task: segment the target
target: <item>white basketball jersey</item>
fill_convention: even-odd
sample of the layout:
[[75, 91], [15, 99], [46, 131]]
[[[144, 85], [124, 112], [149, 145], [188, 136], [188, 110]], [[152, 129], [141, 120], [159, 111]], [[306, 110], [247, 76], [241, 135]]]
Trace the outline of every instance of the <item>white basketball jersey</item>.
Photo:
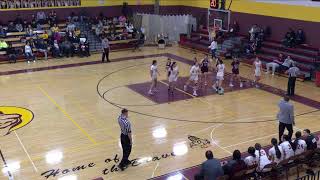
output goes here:
[[294, 152], [289, 142], [287, 141], [285, 141], [280, 144], [280, 145], [282, 148], [285, 154], [285, 159], [287, 159], [293, 156], [294, 156]]
[[284, 153], [282, 147], [278, 145], [279, 150], [281, 154], [281, 155], [280, 159], [277, 158], [276, 153], [275, 147], [270, 148], [269, 151], [269, 156], [273, 158], [274, 160], [274, 162], [278, 163], [282, 161], [284, 158]]

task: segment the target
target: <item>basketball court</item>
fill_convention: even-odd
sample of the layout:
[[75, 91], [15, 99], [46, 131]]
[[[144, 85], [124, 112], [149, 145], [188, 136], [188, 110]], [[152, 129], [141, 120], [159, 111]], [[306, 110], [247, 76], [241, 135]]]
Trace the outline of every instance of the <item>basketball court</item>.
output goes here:
[[[100, 54], [93, 55], [89, 58], [77, 58], [41, 61], [28, 65], [24, 63], [0, 64], [1, 102], [0, 110], [5, 114], [20, 114], [22, 122], [9, 122], [12, 124], [21, 123], [13, 128], [1, 128], [0, 145], [4, 167], [0, 176], [0, 180], [9, 178], [30, 180], [43, 179], [53, 179], [66, 180], [98, 178], [124, 180], [147, 179], [159, 176], [181, 169], [197, 165], [205, 160], [204, 151], [211, 149], [215, 157], [220, 159], [230, 156], [234, 149], [239, 149], [244, 152], [258, 141], [264, 146], [269, 145], [271, 137], [277, 137], [277, 123], [275, 119], [278, 111], [277, 104], [285, 92], [287, 85], [287, 78], [277, 76], [263, 75], [260, 89], [251, 86], [252, 68], [242, 64], [240, 68], [240, 74], [247, 81], [244, 88], [228, 88], [231, 60], [224, 60], [227, 70], [224, 95], [216, 95], [211, 88], [211, 84], [201, 87], [200, 97], [194, 97], [191, 92], [184, 92], [182, 86], [188, 76], [193, 57], [201, 59], [205, 56], [200, 53], [195, 54], [189, 50], [175, 46], [165, 50], [159, 50], [153, 47], [146, 47], [138, 52], [125, 51], [113, 52], [111, 56], [112, 63], [100, 63]], [[309, 82], [297, 82], [297, 95], [293, 99], [296, 117], [296, 130], [308, 128], [315, 132], [320, 130], [320, 90]], [[133, 138], [133, 149], [131, 154], [132, 166], [122, 172], [116, 167], [122, 156], [119, 139], [120, 132], [117, 120], [122, 107], [129, 109], [129, 118], [132, 124]], [[168, 85], [166, 78], [165, 65], [168, 57], [179, 63], [180, 77], [174, 96], [168, 95], [167, 91]], [[154, 96], [148, 96], [149, 81], [149, 70], [152, 60], [158, 60], [160, 74], [159, 93]]]

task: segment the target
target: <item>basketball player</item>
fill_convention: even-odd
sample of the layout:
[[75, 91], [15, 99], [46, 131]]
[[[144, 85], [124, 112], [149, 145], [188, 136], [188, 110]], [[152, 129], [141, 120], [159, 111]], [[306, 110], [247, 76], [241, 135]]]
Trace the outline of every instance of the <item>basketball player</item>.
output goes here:
[[288, 135], [283, 135], [283, 141], [280, 145], [282, 148], [284, 152], [284, 159], [287, 159], [293, 156], [294, 156], [294, 152], [292, 148], [292, 144]]
[[271, 161], [272, 162], [278, 163], [282, 161], [284, 158], [284, 153], [282, 148], [279, 144], [278, 146], [278, 142], [276, 138], [272, 138], [271, 140], [272, 148], [269, 149], [269, 158]]
[[255, 150], [255, 153], [258, 160], [258, 164], [257, 171], [263, 172], [266, 165], [271, 163], [269, 159], [268, 158], [267, 154], [264, 149], [261, 148], [261, 144], [257, 143], [255, 145], [256, 152]]
[[244, 87], [243, 86], [243, 84], [239, 75], [239, 70], [240, 62], [236, 57], [234, 58], [233, 59], [233, 60], [231, 64], [232, 68], [232, 73], [229, 86], [231, 87], [235, 86], [233, 84], [234, 80], [239, 81], [240, 85], [240, 88]]
[[219, 57], [217, 62], [216, 69], [217, 67], [216, 81], [214, 85], [212, 87], [215, 91], [221, 95], [223, 94], [223, 90], [222, 85], [224, 78], [224, 76], [225, 66], [223, 62]]
[[244, 160], [244, 162], [245, 162], [247, 166], [252, 166], [258, 164], [258, 160], [256, 155], [255, 152], [256, 151], [254, 147], [249, 147], [248, 150], [249, 157], [248, 155]]
[[307, 147], [307, 145], [305, 141], [306, 140], [301, 139], [302, 135], [300, 131], [297, 131], [295, 134], [296, 139], [293, 141], [293, 145], [292, 147], [295, 153], [295, 155], [297, 155], [301, 154], [306, 151]]
[[207, 76], [209, 71], [209, 67], [210, 63], [208, 55], [205, 55], [205, 58], [202, 60], [201, 65], [201, 70], [202, 74], [201, 81], [204, 82], [205, 87], [207, 84]]
[[167, 77], [169, 80], [169, 75], [171, 66], [172, 64], [172, 60], [169, 58], [168, 57], [166, 65]]
[[169, 79], [168, 77], [169, 84], [169, 88], [168, 93], [172, 92], [170, 93], [173, 94], [177, 80], [178, 80], [179, 70], [176, 62], [174, 62], [171, 65], [170, 69], [169, 67]]
[[190, 77], [184, 86], [184, 91], [187, 91], [188, 87], [191, 82], [193, 83], [193, 94], [194, 96], [198, 96], [197, 93], [198, 83], [200, 71], [200, 68], [198, 63], [193, 63], [195, 64], [191, 67], [190, 72]]
[[257, 56], [253, 64], [254, 71], [254, 75], [255, 79], [254, 78], [254, 83], [257, 89], [258, 88], [259, 88], [258, 82], [260, 81], [261, 77], [262, 67], [262, 63], [258, 57]]
[[153, 92], [157, 92], [157, 79], [158, 75], [160, 75], [158, 71], [157, 65], [157, 61], [155, 60], [154, 59], [150, 68], [151, 84], [148, 94], [151, 95], [153, 95]]

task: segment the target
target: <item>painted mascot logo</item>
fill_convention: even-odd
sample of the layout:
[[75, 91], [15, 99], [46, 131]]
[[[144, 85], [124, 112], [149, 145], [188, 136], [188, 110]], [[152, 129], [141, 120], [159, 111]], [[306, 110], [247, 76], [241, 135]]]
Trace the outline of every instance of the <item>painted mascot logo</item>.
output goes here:
[[19, 107], [7, 106], [0, 106], [0, 136], [4, 136], [10, 134], [10, 132], [14, 131], [25, 126], [31, 122], [33, 120], [34, 116], [33, 112], [27, 109]]

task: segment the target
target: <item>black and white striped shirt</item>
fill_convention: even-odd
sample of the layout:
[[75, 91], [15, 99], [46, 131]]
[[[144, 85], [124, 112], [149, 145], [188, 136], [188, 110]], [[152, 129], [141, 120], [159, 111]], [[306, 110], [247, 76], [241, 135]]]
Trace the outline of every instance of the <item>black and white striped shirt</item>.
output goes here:
[[121, 133], [125, 135], [129, 135], [127, 134], [131, 133], [131, 125], [129, 121], [125, 116], [121, 115], [120, 115], [118, 119], [118, 122], [121, 129]]

